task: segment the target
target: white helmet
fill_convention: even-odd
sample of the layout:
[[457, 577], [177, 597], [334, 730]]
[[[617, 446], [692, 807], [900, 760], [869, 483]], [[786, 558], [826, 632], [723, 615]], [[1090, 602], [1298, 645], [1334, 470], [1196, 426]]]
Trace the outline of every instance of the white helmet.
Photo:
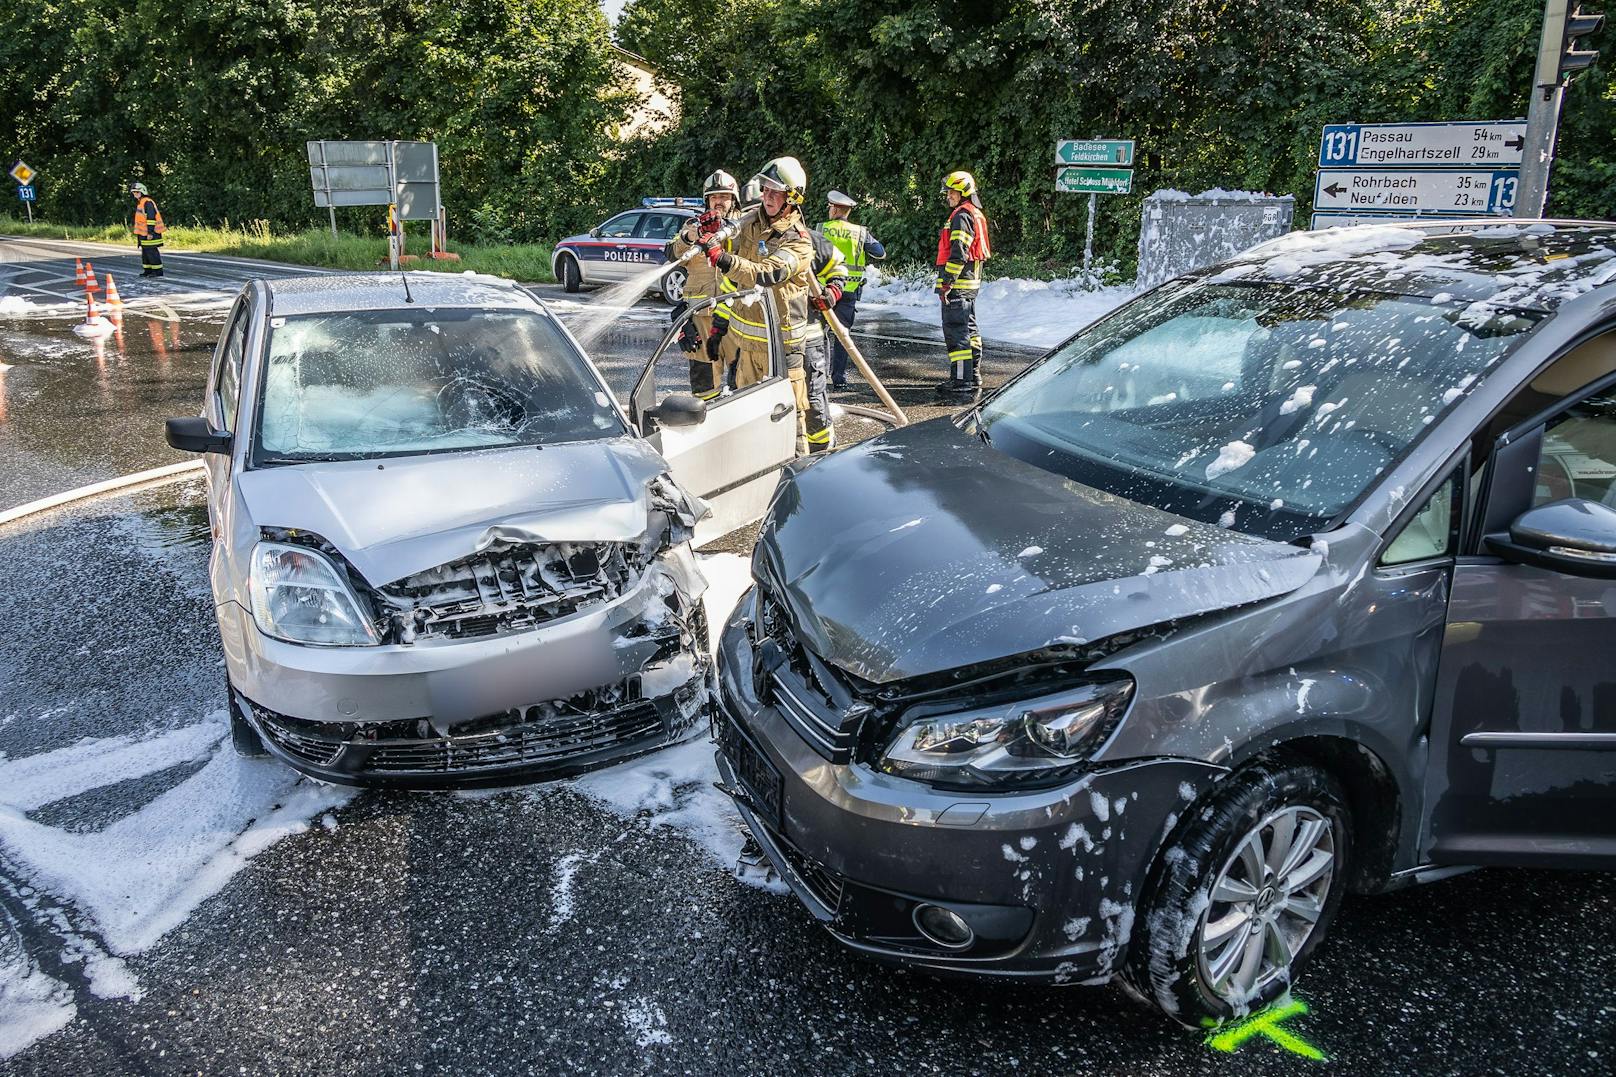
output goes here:
[[129, 185], [128, 192], [135, 195], [146, 196], [150, 193], [144, 184], [140, 182], [134, 182]]
[[703, 189], [704, 200], [716, 193], [729, 193], [739, 204], [740, 200], [740, 191], [734, 176], [721, 169], [708, 176], [704, 182]]
[[773, 159], [764, 165], [757, 177], [765, 190], [783, 191], [786, 195], [788, 204], [798, 206], [803, 203], [808, 183], [806, 171], [795, 157], [785, 156]]
[[752, 205], [757, 203], [761, 200], [762, 182], [760, 176], [753, 176], [742, 191], [741, 205]]

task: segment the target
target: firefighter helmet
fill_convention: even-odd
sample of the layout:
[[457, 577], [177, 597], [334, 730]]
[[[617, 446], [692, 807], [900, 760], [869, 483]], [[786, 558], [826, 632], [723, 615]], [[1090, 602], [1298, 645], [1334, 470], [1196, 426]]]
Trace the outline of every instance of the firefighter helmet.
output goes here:
[[759, 202], [761, 198], [762, 182], [760, 176], [753, 176], [742, 190], [741, 204], [746, 206], [753, 205]]
[[777, 157], [765, 164], [757, 175], [763, 189], [781, 191], [786, 194], [788, 205], [800, 206], [804, 200], [808, 181], [806, 173], [799, 161], [793, 157]]
[[148, 190], [144, 184], [139, 182], [129, 184], [128, 193], [144, 197], [149, 195]]
[[703, 189], [704, 200], [717, 193], [729, 193], [739, 204], [740, 198], [740, 191], [734, 176], [721, 169], [708, 176], [704, 182]]
[[976, 181], [971, 173], [961, 170], [957, 170], [948, 174], [943, 180], [942, 187], [943, 192], [953, 191], [968, 199], [976, 195], [977, 191]]

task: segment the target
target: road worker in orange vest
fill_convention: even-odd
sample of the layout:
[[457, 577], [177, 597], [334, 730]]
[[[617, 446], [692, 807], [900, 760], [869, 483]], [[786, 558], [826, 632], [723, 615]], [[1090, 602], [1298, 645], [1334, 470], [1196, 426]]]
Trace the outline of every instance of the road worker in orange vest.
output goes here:
[[160, 211], [144, 184], [137, 182], [130, 185], [129, 192], [136, 202], [133, 221], [133, 230], [142, 261], [142, 277], [160, 277], [164, 274], [161, 249], [166, 228]]

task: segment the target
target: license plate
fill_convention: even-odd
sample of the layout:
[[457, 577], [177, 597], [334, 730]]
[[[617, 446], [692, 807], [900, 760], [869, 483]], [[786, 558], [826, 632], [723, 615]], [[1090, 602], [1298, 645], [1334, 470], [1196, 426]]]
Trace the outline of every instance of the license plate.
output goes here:
[[776, 768], [730, 720], [722, 722], [720, 744], [725, 756], [743, 788], [751, 797], [754, 809], [763, 820], [776, 830], [781, 829], [782, 821], [783, 780]]

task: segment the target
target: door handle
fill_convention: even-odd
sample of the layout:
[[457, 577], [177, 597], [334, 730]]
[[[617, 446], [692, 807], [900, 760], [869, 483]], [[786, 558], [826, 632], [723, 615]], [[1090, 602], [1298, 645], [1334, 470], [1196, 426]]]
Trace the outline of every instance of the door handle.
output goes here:
[[771, 421], [777, 422], [782, 420], [796, 409], [792, 404], [780, 403], [772, 411], [770, 415]]

